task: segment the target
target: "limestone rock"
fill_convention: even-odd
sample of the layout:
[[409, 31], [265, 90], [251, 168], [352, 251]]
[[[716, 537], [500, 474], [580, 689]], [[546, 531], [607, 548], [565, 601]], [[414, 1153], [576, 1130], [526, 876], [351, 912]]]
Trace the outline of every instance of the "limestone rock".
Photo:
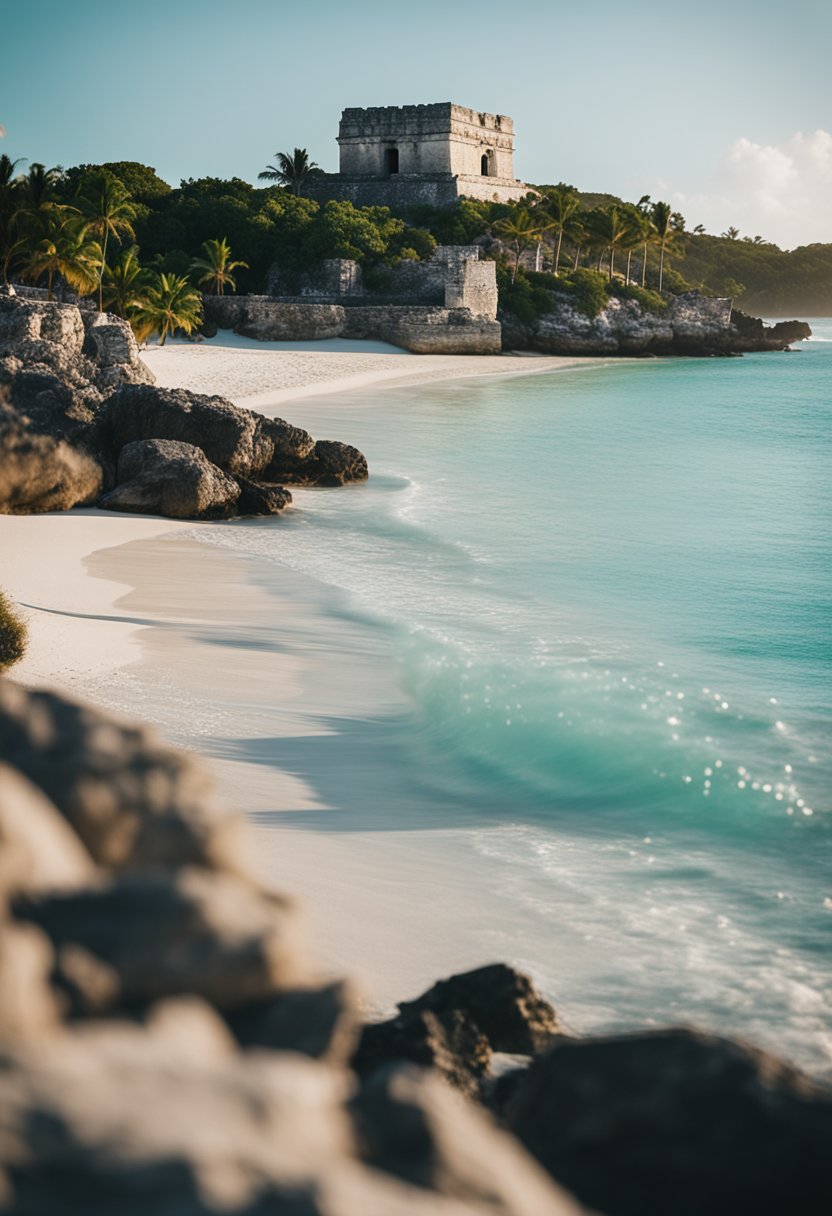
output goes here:
[[268, 465], [273, 456], [274, 444], [263, 427], [263, 419], [251, 411], [242, 409], [217, 396], [207, 396], [182, 390], [161, 389], [145, 385], [122, 385], [109, 399], [106, 407], [105, 432], [112, 450], [117, 453], [126, 445], [139, 440], [174, 440], [198, 446], [211, 462], [226, 472], [253, 478]]
[[554, 1009], [535, 989], [530, 977], [503, 963], [497, 963], [456, 975], [439, 982], [414, 1001], [400, 1003], [399, 1010], [403, 1017], [425, 1010], [441, 1013], [458, 1010], [468, 1014], [488, 1040], [493, 1052], [534, 1055], [547, 1048], [555, 1038], [564, 1033]]
[[736, 1216], [740, 1213], [775, 1216], [791, 1211], [810, 1216], [828, 1213], [832, 1199], [832, 1093], [771, 1056], [743, 1045], [687, 1030], [669, 1030], [616, 1038], [561, 1041], [533, 1064], [507, 1110], [508, 1126], [561, 1184], [569, 1188], [587, 1205], [611, 1216]]
[[235, 1010], [229, 1017], [231, 1028], [242, 1046], [294, 1051], [335, 1064], [346, 1065], [354, 1049], [358, 1035], [359, 1014], [357, 997], [352, 985], [343, 981], [338, 981], [321, 988], [305, 988], [282, 992], [274, 998]]
[[63, 817], [38, 788], [13, 769], [0, 762], [0, 898], [5, 899], [17, 893], [79, 888], [94, 878], [94, 867], [89, 854]]
[[206, 519], [225, 518], [235, 513], [240, 490], [236, 481], [210, 462], [199, 448], [191, 444], [170, 440], [142, 440], [129, 443], [122, 448], [118, 458], [116, 488], [100, 500], [99, 507], [111, 510], [156, 514], [179, 519]]
[[19, 897], [13, 905], [16, 916], [41, 926], [58, 950], [70, 944], [79, 946], [115, 971], [123, 1007], [143, 1007], [158, 999], [192, 993], [225, 1010], [243, 1006], [294, 986], [305, 978], [301, 932], [295, 905], [285, 897], [263, 892], [236, 877], [195, 869], [186, 869], [173, 876], [160, 871], [123, 875], [79, 892], [41, 897]]
[[153, 372], [140, 360], [138, 346], [130, 324], [125, 320], [112, 314], [92, 313], [85, 317], [85, 349], [93, 360], [97, 368], [96, 380], [100, 387], [113, 386], [122, 383], [152, 384], [156, 381]]
[[117, 870], [151, 866], [169, 868], [190, 864], [237, 868], [239, 821], [219, 810], [211, 797], [212, 783], [203, 768], [187, 755], [163, 745], [149, 727], [128, 723], [52, 692], [25, 690], [8, 680], [0, 680], [0, 756], [36, 784], [66, 818], [98, 865]]
[[[7, 922], [0, 925], [0, 1043], [17, 1042], [37, 1042], [56, 1028], [59, 1020], [58, 1004], [49, 982], [54, 954], [47, 937], [34, 926]], [[0, 1211], [2, 1211], [2, 1190], [0, 1190]]]
[[367, 1163], [428, 1191], [471, 1204], [474, 1210], [509, 1216], [578, 1216], [579, 1206], [555, 1185], [511, 1137], [496, 1127], [485, 1113], [468, 1103], [431, 1075], [411, 1067], [389, 1068], [365, 1085], [350, 1105], [355, 1118], [361, 1155]]

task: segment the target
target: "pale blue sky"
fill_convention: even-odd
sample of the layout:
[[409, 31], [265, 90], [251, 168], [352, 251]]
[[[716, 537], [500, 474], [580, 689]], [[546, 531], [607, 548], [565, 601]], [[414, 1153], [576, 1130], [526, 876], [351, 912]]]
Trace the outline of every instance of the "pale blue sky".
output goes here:
[[696, 222], [718, 231], [732, 223], [788, 244], [832, 238], [832, 142], [812, 133], [832, 130], [829, 48], [832, 43], [832, 5], [829, 1], [705, 0], [690, 5], [644, 0], [566, 4], [543, 0], [513, 4], [482, 0], [424, 0], [407, 6], [392, 0], [294, 0], [223, 0], [146, 0], [141, 6], [101, 0], [0, 0], [3, 67], [0, 82], [0, 123], [7, 129], [0, 150], [52, 164], [131, 159], [151, 164], [171, 184], [187, 176], [236, 175], [253, 181], [275, 150], [301, 145], [326, 169], [337, 169], [337, 123], [342, 107], [448, 100], [513, 116], [517, 135], [516, 171], [528, 181], [570, 181], [581, 188], [668, 197]]

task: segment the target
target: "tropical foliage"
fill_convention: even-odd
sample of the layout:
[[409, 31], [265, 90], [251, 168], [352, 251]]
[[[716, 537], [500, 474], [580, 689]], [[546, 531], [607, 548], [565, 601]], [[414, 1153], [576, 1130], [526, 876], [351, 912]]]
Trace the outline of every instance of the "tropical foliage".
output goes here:
[[164, 346], [166, 339], [179, 328], [189, 335], [201, 324], [203, 313], [202, 295], [192, 286], [186, 277], [174, 274], [161, 273], [154, 276], [145, 290], [135, 313], [134, 327], [140, 340], [145, 340], [153, 333], [158, 333], [160, 345]]
[[205, 241], [202, 247], [203, 256], [194, 260], [191, 267], [198, 275], [198, 284], [207, 288], [215, 294], [222, 295], [227, 287], [233, 292], [237, 289], [233, 272], [240, 268], [248, 268], [247, 263], [232, 259], [230, 247], [226, 238]]
[[307, 150], [295, 147], [292, 153], [275, 152], [276, 165], [268, 165], [265, 170], [258, 174], [258, 179], [275, 182], [290, 189], [293, 194], [300, 196], [307, 180], [312, 172], [318, 170], [318, 166], [309, 160]]

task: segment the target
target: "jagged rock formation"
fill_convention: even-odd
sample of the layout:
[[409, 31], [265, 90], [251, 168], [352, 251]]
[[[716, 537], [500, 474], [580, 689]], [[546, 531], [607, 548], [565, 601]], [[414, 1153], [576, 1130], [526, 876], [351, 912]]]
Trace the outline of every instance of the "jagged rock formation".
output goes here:
[[[501, 963], [442, 980], [416, 1000], [402, 1002], [396, 1020], [363, 1027], [359, 998], [350, 982], [318, 979], [294, 901], [261, 885], [240, 860], [240, 822], [217, 806], [199, 763], [165, 746], [149, 731], [48, 692], [30, 692], [0, 679], [0, 1214], [22, 1216], [58, 1212], [257, 1216], [573, 1216], [590, 1210], [610, 1216], [739, 1216], [826, 1215], [832, 1193], [832, 1094], [774, 1058], [741, 1045], [683, 1029], [602, 1039], [569, 1037], [528, 978]], [[486, 1083], [497, 1051], [516, 1057], [508, 1091]], [[501, 1128], [482, 1103], [502, 1112]]]
[[567, 302], [557, 303], [552, 311], [531, 322], [522, 322], [511, 314], [501, 313], [504, 349], [526, 349], [557, 355], [720, 355], [786, 349], [790, 343], [811, 336], [811, 328], [803, 322], [789, 322], [766, 328], [760, 320], [732, 310], [732, 300], [703, 297], [697, 291], [670, 297], [665, 309], [655, 312], [646, 310], [638, 301], [612, 298], [596, 317], [589, 317]]
[[26, 300], [0, 294], [0, 442], [5, 457], [0, 467], [0, 513], [30, 513], [98, 504], [104, 508], [194, 519], [276, 514], [292, 501], [286, 483], [334, 486], [368, 477], [366, 459], [355, 448], [333, 441], [317, 441], [305, 431], [279, 419], [269, 419], [219, 398], [151, 386], [152, 376], [140, 362], [131, 329], [119, 318], [84, 312], [71, 305]]

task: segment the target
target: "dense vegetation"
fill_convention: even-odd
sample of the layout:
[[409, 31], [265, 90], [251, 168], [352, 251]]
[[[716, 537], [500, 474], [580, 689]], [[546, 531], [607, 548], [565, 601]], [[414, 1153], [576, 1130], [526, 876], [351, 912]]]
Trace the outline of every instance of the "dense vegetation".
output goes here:
[[28, 639], [28, 633], [26, 625], [18, 615], [8, 597], [0, 590], [0, 672], [3, 672], [21, 659], [25, 652]]
[[345, 257], [362, 263], [369, 283], [384, 281], [384, 269], [403, 260], [429, 257], [436, 244], [479, 244], [484, 256], [496, 259], [502, 307], [529, 321], [566, 299], [587, 315], [596, 315], [611, 296], [634, 298], [653, 311], [665, 307], [667, 295], [692, 288], [742, 299], [743, 306], [767, 313], [832, 313], [832, 245], [814, 245], [786, 253], [758, 238], [742, 238], [734, 228], [719, 237], [687, 230], [683, 216], [646, 196], [631, 204], [609, 195], [583, 194], [564, 184], [543, 186], [521, 203], [501, 204], [466, 199], [450, 210], [418, 206], [398, 216], [385, 207], [358, 208], [347, 202], [319, 202], [304, 196], [320, 172], [302, 148], [278, 154], [259, 177], [269, 185], [255, 186], [238, 178], [188, 180], [173, 189], [149, 167], [129, 161], [52, 170], [35, 163], [24, 173], [6, 157], [0, 157], [0, 266], [3, 278], [97, 296], [98, 305], [129, 319], [140, 339], [199, 326], [203, 292], [265, 292], [269, 268], [277, 262], [289, 288], [324, 258]]

